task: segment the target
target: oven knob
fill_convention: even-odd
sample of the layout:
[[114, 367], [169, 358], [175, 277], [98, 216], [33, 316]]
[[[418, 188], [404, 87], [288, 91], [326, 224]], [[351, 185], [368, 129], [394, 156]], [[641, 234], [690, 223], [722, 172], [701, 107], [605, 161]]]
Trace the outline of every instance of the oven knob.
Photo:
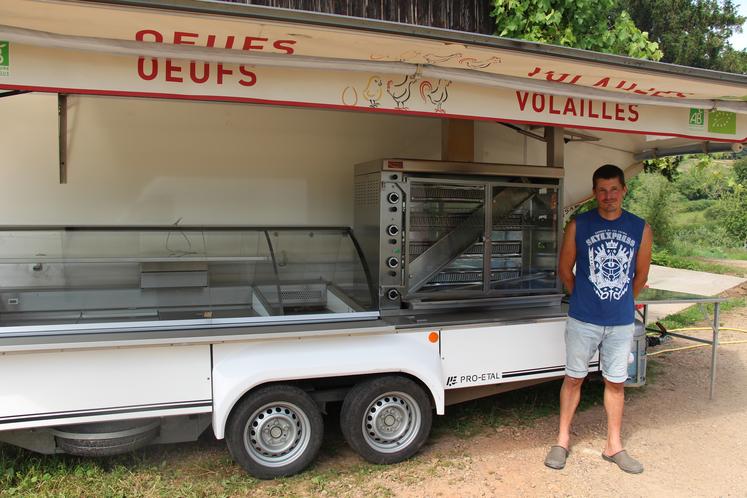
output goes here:
[[387, 296], [389, 300], [394, 301], [398, 299], [400, 294], [399, 293], [396, 289], [389, 289], [387, 292]]
[[389, 268], [397, 268], [399, 264], [399, 260], [395, 257], [391, 257], [387, 259], [386, 263]]
[[391, 236], [396, 236], [399, 232], [399, 227], [395, 225], [389, 225], [386, 230], [387, 234], [389, 234]]
[[390, 192], [387, 196], [387, 200], [390, 204], [394, 204], [398, 203], [400, 199], [400, 195], [396, 192]]

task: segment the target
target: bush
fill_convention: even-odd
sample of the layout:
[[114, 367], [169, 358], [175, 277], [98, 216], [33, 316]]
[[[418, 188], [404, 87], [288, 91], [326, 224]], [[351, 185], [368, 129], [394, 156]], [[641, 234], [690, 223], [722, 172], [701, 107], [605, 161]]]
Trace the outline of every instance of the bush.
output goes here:
[[705, 210], [713, 205], [717, 201], [713, 199], [697, 199], [686, 202], [681, 203], [681, 207], [680, 212], [697, 212]]
[[657, 173], [643, 173], [638, 176], [639, 183], [636, 184], [634, 189], [630, 191], [629, 199], [627, 203], [630, 211], [645, 219], [652, 228], [655, 245], [660, 248], [666, 247], [670, 244], [674, 231], [673, 219], [679, 196], [674, 186], [662, 176]]
[[689, 200], [704, 199], [716, 199], [728, 190], [727, 183], [727, 179], [730, 174], [729, 170], [721, 164], [714, 162], [710, 156], [704, 155], [691, 167], [687, 171], [683, 171], [676, 179], [675, 184], [679, 192]]
[[707, 209], [706, 214], [707, 217], [714, 220], [716, 224], [720, 226], [732, 237], [735, 244], [729, 245], [743, 246], [747, 246], [747, 189], [740, 185], [734, 191], [725, 195], [711, 207]]
[[670, 244], [669, 249], [672, 253], [680, 256], [701, 257], [728, 258], [728, 255], [724, 252], [723, 248], [740, 246], [738, 243], [720, 224], [712, 223], [706, 224], [694, 224], [678, 227], [675, 231]]
[[736, 182], [746, 187], [747, 187], [747, 156], [734, 162], [732, 170], [734, 178]]

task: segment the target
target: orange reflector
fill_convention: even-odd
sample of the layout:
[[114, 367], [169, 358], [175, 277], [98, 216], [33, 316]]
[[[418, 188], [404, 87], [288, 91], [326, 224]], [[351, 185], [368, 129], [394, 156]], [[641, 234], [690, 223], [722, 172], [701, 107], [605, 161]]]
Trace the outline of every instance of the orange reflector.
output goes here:
[[434, 343], [438, 342], [439, 338], [439, 336], [438, 332], [433, 331], [432, 333], [431, 331], [428, 337], [428, 338], [430, 342]]

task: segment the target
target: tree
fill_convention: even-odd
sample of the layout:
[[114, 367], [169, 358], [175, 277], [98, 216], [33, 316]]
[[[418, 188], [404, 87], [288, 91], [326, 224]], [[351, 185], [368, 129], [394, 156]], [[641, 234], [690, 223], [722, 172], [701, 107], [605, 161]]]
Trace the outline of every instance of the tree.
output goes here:
[[745, 22], [745, 18], [738, 15], [737, 6], [730, 0], [619, 0], [618, 12], [628, 12], [639, 28], [648, 33], [650, 38], [658, 44], [664, 55], [661, 61], [682, 65], [735, 72], [745, 72], [747, 68], [747, 52], [733, 49], [727, 40], [736, 32], [741, 32], [741, 25]]
[[574, 47], [594, 51], [612, 53], [634, 57], [658, 60], [663, 56], [656, 42], [649, 40], [647, 34], [638, 29], [627, 12], [616, 10], [618, 0], [492, 0], [494, 7], [492, 13], [496, 23], [496, 33], [500, 36]]

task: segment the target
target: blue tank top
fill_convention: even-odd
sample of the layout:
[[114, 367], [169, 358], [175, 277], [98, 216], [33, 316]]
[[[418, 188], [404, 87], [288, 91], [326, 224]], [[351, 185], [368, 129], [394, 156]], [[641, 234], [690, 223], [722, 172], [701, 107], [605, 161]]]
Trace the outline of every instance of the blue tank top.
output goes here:
[[596, 209], [576, 216], [576, 273], [574, 289], [570, 299], [569, 315], [577, 320], [602, 326], [623, 325], [633, 323], [635, 319], [633, 288], [636, 261], [645, 225], [644, 220], [624, 210], [618, 219], [611, 221], [602, 218]]

